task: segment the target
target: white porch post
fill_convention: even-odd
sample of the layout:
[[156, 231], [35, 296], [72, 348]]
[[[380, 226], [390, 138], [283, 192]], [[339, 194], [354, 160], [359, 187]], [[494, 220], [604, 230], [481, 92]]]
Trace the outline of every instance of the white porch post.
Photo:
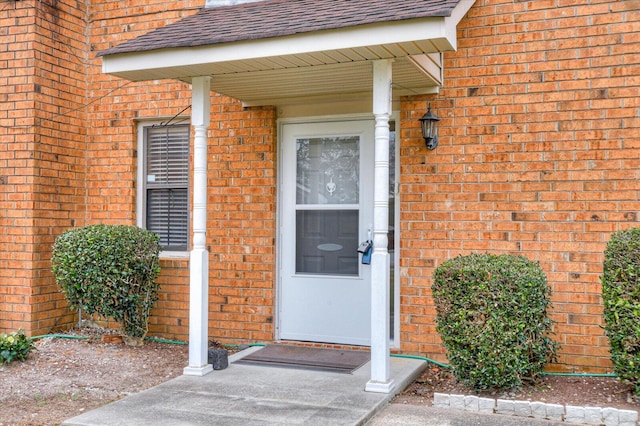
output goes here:
[[371, 315], [371, 377], [365, 387], [366, 391], [382, 393], [390, 393], [394, 387], [394, 381], [390, 377], [389, 341], [390, 337], [389, 311], [390, 301], [389, 287], [390, 273], [390, 259], [388, 251], [388, 216], [389, 194], [389, 119], [391, 111], [392, 60], [380, 60], [373, 63], [373, 111], [375, 118], [375, 159], [374, 182], [374, 235], [373, 243], [374, 249], [371, 261], [372, 268]]
[[184, 368], [184, 375], [202, 376], [212, 371], [212, 365], [208, 363], [208, 252], [206, 248], [207, 192], [207, 131], [210, 121], [210, 77], [195, 77], [192, 81], [192, 116], [191, 121], [195, 131], [194, 146], [193, 221], [193, 247], [190, 253], [190, 261], [189, 340], [189, 365]]

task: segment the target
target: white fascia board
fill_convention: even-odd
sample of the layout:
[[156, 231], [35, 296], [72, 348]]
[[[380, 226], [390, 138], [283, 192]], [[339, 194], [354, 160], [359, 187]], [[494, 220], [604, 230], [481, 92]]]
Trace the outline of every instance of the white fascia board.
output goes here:
[[445, 28], [447, 32], [446, 38], [452, 42], [452, 50], [457, 50], [457, 36], [456, 38], [457, 26], [458, 24], [472, 7], [476, 0], [461, 0], [458, 4], [454, 9], [449, 17], [445, 18]]
[[445, 50], [453, 50], [455, 45], [455, 27], [451, 30], [447, 28], [446, 19], [441, 17], [426, 18], [359, 26], [346, 29], [329, 30], [282, 37], [194, 47], [177, 48], [107, 55], [103, 56], [102, 73], [118, 75], [125, 78], [128, 72], [163, 69], [165, 66], [173, 68], [203, 64], [211, 64], [300, 54], [399, 43], [423, 40], [438, 40], [438, 45], [443, 46]]

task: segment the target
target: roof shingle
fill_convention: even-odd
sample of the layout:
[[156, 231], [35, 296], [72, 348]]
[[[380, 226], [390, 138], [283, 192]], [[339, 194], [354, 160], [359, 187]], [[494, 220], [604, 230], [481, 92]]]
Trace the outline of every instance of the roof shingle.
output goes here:
[[193, 15], [101, 52], [99, 56], [172, 48], [191, 47], [286, 36], [316, 31], [336, 29], [383, 22], [429, 17], [447, 17], [461, 0], [268, 0], [258, 2], [202, 9]]

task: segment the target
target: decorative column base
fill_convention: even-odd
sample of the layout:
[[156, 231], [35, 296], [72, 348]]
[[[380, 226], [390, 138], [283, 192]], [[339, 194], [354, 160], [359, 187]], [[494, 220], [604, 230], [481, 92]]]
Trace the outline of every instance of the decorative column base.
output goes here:
[[193, 367], [189, 366], [184, 368], [183, 371], [183, 375], [194, 376], [203, 376], [212, 372], [213, 368], [211, 364], [207, 364], [207, 365], [200, 367]]
[[384, 382], [379, 382], [371, 380], [367, 382], [365, 387], [365, 391], [369, 392], [390, 394], [395, 388], [395, 383], [393, 379], [388, 380], [390, 381]]
[[197, 376], [202, 376], [213, 371], [212, 365], [208, 363], [208, 331], [207, 327], [208, 321], [208, 251], [204, 249], [195, 249], [191, 251], [190, 262], [190, 294], [189, 355], [189, 365], [184, 369], [183, 374]]

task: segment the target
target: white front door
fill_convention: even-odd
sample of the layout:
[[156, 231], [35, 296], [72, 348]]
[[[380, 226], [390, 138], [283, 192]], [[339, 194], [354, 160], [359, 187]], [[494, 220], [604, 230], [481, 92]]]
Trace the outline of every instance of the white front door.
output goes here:
[[362, 257], [357, 251], [359, 244], [369, 238], [373, 221], [373, 193], [374, 122], [370, 120], [283, 124], [281, 137], [282, 151], [281, 207], [280, 228], [281, 233], [279, 307], [279, 339], [362, 345], [370, 345], [370, 266], [361, 264]]

